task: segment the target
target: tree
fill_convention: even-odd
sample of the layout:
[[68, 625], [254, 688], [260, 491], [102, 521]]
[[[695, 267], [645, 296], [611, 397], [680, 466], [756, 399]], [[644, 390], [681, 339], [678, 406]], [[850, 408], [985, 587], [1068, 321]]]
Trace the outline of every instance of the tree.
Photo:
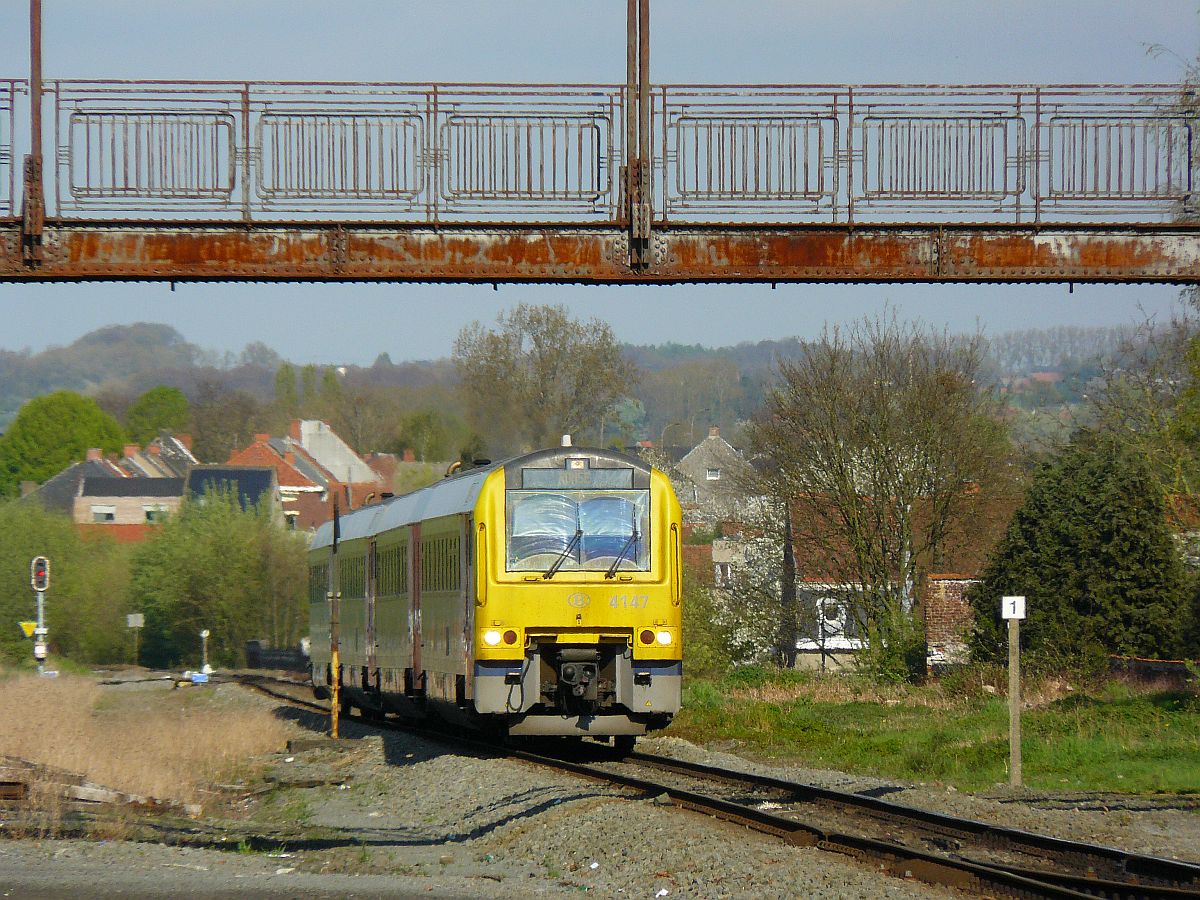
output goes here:
[[290, 363], [284, 362], [279, 367], [275, 375], [274, 388], [275, 403], [284, 415], [290, 419], [296, 416], [299, 410], [299, 397], [297, 386], [296, 371]]
[[781, 497], [790, 508], [797, 546], [805, 550], [797, 565], [807, 577], [854, 587], [861, 594], [850, 608], [870, 646], [864, 658], [876, 666], [896, 672], [921, 641], [910, 612], [919, 589], [919, 572], [935, 562], [951, 525], [969, 514], [991, 485], [1009, 446], [993, 398], [974, 383], [981, 361], [981, 342], [899, 324], [895, 318], [857, 321], [845, 331], [831, 327], [795, 361], [779, 363], [779, 377], [765, 409], [751, 429], [752, 446], [769, 460], [763, 495]]
[[729, 427], [742, 416], [744, 392], [738, 367], [733, 360], [716, 357], [683, 361], [647, 375], [641, 389], [643, 399], [654, 414], [648, 418], [647, 424], [652, 434], [659, 435], [673, 422], [681, 426], [671, 431], [674, 443], [693, 445], [707, 432], [708, 426], [714, 424]]
[[341, 397], [336, 402], [330, 401], [327, 406], [326, 419], [343, 439], [359, 453], [381, 450], [390, 441], [398, 413], [393, 392], [368, 386], [362, 387], [352, 387], [343, 391], [341, 385], [336, 385]]
[[275, 369], [282, 361], [278, 353], [261, 341], [255, 341], [245, 346], [238, 358], [238, 365], [270, 369]]
[[318, 395], [323, 404], [330, 406], [336, 405], [342, 398], [343, 393], [337, 369], [331, 367], [323, 369]]
[[107, 452], [119, 452], [124, 445], [125, 434], [119, 423], [111, 416], [103, 412], [94, 401], [69, 391], [59, 391], [30, 401], [22, 407], [12, 424], [0, 439], [0, 496], [15, 496], [22, 480], [29, 480], [42, 483], [76, 461], [81, 461], [89, 448], [98, 448]]
[[701, 567], [685, 563], [683, 583], [683, 626], [685, 637], [683, 648], [685, 669], [694, 677], [708, 677], [721, 675], [728, 671], [732, 663], [729, 633], [720, 623], [720, 610], [714, 598], [714, 588], [711, 567]]
[[739, 506], [737, 521], [723, 526], [733, 532], [727, 538], [736, 550], [737, 563], [724, 568], [714, 592], [714, 623], [723, 636], [732, 659], [739, 663], [758, 663], [768, 661], [793, 663], [802, 612], [798, 607], [795, 576], [795, 557], [788, 550], [790, 535], [786, 501], [761, 492], [769, 486], [758, 480], [751, 485], [747, 479], [747, 492], [755, 496]]
[[182, 432], [189, 429], [191, 417], [188, 401], [183, 392], [177, 388], [159, 385], [138, 397], [130, 406], [126, 414], [126, 424], [130, 438], [141, 445], [153, 440], [161, 431]]
[[301, 383], [302, 391], [301, 396], [302, 410], [306, 415], [317, 401], [318, 395], [317, 391], [318, 369], [315, 364], [307, 364], [301, 368]]
[[998, 598], [1013, 594], [1027, 596], [1028, 617], [1021, 630], [1023, 643], [1043, 658], [1066, 660], [1109, 652], [1161, 658], [1177, 649], [1189, 599], [1179, 553], [1168, 530], [1163, 492], [1137, 447], [1106, 431], [1080, 432], [1057, 456], [1042, 465], [971, 597], [976, 623], [974, 651], [984, 658], [998, 658], [1004, 654]]
[[476, 322], [462, 329], [454, 343], [453, 358], [460, 375], [471, 425], [487, 438], [492, 451], [526, 450], [557, 444], [562, 433], [581, 435], [584, 431], [598, 432], [601, 420], [636, 381], [636, 368], [623, 356], [609, 325], [594, 319], [586, 323], [572, 321], [564, 307], [521, 305], [497, 317], [498, 328], [489, 331]]
[[193, 411], [194, 456], [202, 462], [225, 462], [234, 448], [245, 447], [261, 429], [266, 420], [266, 410], [251, 394], [238, 390], [229, 390], [214, 382], [203, 382], [200, 387]]
[[213, 493], [186, 503], [178, 516], [171, 518], [156, 537], [142, 546], [133, 560], [132, 601], [146, 616], [143, 659], [150, 665], [168, 665], [199, 660], [199, 631], [207, 627], [212, 633], [209, 645], [211, 659], [228, 666], [240, 660], [247, 640], [265, 638], [277, 647], [296, 643], [307, 629], [305, 538], [274, 525], [265, 511], [241, 509], [235, 494]]
[[1191, 494], [1200, 482], [1200, 346], [1197, 337], [1200, 325], [1195, 316], [1182, 312], [1163, 325], [1148, 321], [1104, 363], [1100, 384], [1089, 396], [1089, 418], [1084, 423], [1117, 435], [1145, 458], [1163, 493]]
[[454, 454], [451, 449], [449, 429], [444, 415], [441, 411], [433, 409], [421, 409], [403, 418], [398, 431], [397, 444], [401, 453], [407, 449], [411, 449], [416, 460], [421, 461], [439, 461], [451, 459]]

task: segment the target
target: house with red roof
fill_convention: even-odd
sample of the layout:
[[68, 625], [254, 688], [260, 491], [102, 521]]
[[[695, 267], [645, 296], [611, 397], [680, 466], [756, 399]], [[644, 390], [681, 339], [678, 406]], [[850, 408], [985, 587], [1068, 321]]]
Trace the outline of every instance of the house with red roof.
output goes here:
[[275, 470], [285, 518], [293, 529], [312, 530], [332, 518], [335, 500], [343, 512], [359, 507], [382, 498], [389, 486], [381, 474], [369, 465], [322, 420], [297, 420], [292, 421], [287, 436], [275, 437], [268, 434], [256, 434], [253, 443], [230, 454], [228, 465], [269, 467]]

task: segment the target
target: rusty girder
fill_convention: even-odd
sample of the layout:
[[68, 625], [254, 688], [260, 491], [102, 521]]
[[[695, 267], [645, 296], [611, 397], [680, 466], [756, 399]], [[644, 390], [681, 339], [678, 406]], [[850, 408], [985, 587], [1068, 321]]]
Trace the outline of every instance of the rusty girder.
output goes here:
[[265, 223], [259, 224], [91, 222], [45, 221], [40, 263], [34, 267], [23, 256], [22, 221], [0, 221], [0, 282], [109, 281], [281, 281], [524, 282], [616, 284], [710, 282], [1118, 282], [1200, 283], [1200, 227], [1163, 225], [1124, 226], [1062, 225], [1047, 227], [996, 225], [812, 226], [745, 225], [655, 226], [649, 267], [635, 271], [629, 265], [628, 232], [618, 225], [495, 225], [411, 226], [341, 223]]

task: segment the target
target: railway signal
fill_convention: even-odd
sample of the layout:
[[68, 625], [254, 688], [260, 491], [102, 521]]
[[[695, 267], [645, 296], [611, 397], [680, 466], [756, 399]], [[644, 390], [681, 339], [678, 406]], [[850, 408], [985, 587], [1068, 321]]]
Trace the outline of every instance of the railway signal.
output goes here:
[[43, 592], [48, 590], [50, 577], [50, 566], [48, 558], [43, 556], [37, 556], [31, 562], [31, 585], [36, 592]]
[[50, 582], [50, 560], [44, 556], [35, 556], [31, 562], [30, 570], [31, 574], [31, 584], [37, 595], [37, 619], [36, 626], [33, 632], [34, 640], [34, 656], [38, 663], [38, 670], [40, 675], [46, 674], [45, 663], [48, 651], [48, 645], [47, 638], [48, 630], [45, 625], [44, 610], [44, 598]]

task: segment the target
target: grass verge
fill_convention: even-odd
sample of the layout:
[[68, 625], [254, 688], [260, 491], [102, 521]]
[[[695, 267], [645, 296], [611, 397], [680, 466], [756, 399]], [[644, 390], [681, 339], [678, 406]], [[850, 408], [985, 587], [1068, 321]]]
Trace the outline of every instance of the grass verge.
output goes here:
[[[811, 767], [829, 768], [887, 778], [952, 784], [962, 790], [982, 790], [1007, 782], [1008, 716], [1006, 699], [982, 690], [986, 675], [971, 689], [963, 685], [881, 686], [855, 676], [745, 669], [715, 680], [694, 680], [685, 688], [684, 707], [668, 733], [699, 743], [736, 740], [753, 753]], [[1029, 687], [1035, 704], [1022, 712], [1023, 777], [1027, 788], [1049, 791], [1083, 791], [1200, 793], [1200, 695], [1196, 691], [1111, 681], [1094, 688], [1073, 690], [1064, 679], [1049, 679]]]
[[214, 686], [173, 691], [161, 684], [104, 689], [88, 679], [66, 675], [53, 680], [18, 674], [1, 682], [6, 701], [0, 708], [0, 754], [84, 775], [95, 783], [116, 790], [181, 803], [204, 804], [206, 786], [245, 774], [253, 757], [280, 750], [294, 734], [293, 727], [272, 715], [269, 709], [248, 703], [228, 688]]

